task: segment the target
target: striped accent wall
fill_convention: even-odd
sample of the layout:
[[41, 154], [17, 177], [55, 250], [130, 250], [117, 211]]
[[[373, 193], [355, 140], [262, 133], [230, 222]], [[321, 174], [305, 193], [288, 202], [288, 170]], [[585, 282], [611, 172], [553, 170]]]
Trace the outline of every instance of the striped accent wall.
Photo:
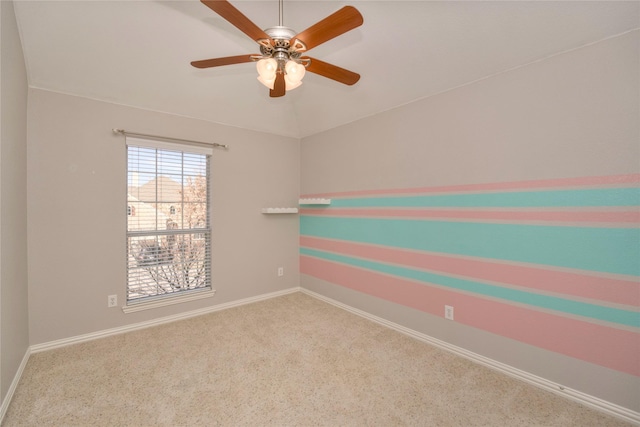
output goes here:
[[300, 211], [300, 273], [438, 316], [444, 317], [444, 305], [454, 305], [456, 322], [619, 371], [640, 377], [640, 174], [504, 183], [314, 194], [302, 195], [306, 198], [332, 198], [330, 206], [306, 205]]

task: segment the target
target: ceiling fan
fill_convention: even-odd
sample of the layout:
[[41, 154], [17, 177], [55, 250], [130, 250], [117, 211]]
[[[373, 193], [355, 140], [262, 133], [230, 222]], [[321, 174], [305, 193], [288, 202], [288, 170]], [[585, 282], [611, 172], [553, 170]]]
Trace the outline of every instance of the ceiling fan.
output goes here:
[[314, 58], [302, 55], [309, 50], [363, 24], [362, 15], [353, 6], [346, 6], [299, 33], [282, 25], [282, 0], [279, 0], [279, 25], [262, 30], [230, 3], [226, 0], [200, 0], [208, 7], [248, 36], [260, 45], [260, 55], [242, 55], [194, 61], [190, 64], [197, 68], [207, 68], [256, 61], [259, 75], [258, 80], [270, 89], [270, 97], [283, 97], [287, 90], [291, 90], [299, 86], [306, 71], [326, 77], [347, 85], [354, 85], [359, 79], [361, 75]]

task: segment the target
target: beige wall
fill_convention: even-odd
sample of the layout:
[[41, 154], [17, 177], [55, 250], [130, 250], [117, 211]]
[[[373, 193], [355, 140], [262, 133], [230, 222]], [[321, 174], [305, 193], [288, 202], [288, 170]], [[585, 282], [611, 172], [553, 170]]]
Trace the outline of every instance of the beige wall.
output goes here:
[[[298, 217], [294, 215], [263, 215], [260, 208], [272, 206], [296, 206], [299, 193], [299, 140], [219, 125], [207, 122], [30, 88], [29, 93], [28, 161], [29, 289], [30, 341], [33, 345], [141, 322], [298, 286]], [[214, 297], [125, 315], [120, 308], [107, 308], [107, 295], [117, 294], [121, 305], [125, 298], [126, 157], [124, 137], [112, 134], [113, 128], [178, 138], [229, 144], [229, 150], [215, 149], [212, 162], [213, 252], [213, 286], [217, 292]], [[281, 265], [285, 270], [285, 277], [277, 277], [277, 269]]]
[[638, 172], [639, 163], [638, 46], [639, 30], [629, 34], [564, 54], [344, 126], [303, 139], [302, 148], [301, 189], [303, 193], [477, 183], [486, 183], [535, 179], [614, 174]]
[[[304, 139], [301, 144], [301, 193], [305, 195], [336, 192], [506, 182], [640, 173], [640, 84], [640, 30], [563, 54]], [[640, 383], [637, 377], [454, 322], [414, 309], [306, 275], [301, 274], [301, 286], [370, 313], [550, 380], [635, 410], [640, 410]]]
[[1, 51], [0, 111], [1, 115], [0, 128], [0, 311], [0, 401], [4, 399], [28, 347], [27, 277], [26, 166], [27, 80], [23, 56], [12, 2], [2, 1], [0, 5]]

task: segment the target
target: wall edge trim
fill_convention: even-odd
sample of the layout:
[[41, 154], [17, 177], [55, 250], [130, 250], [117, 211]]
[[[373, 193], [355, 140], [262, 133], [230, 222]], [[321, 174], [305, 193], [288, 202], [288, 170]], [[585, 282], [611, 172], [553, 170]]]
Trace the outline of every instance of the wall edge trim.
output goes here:
[[80, 343], [115, 335], [147, 328], [190, 318], [240, 306], [262, 301], [281, 296], [297, 292], [301, 289], [298, 287], [293, 287], [281, 291], [277, 291], [246, 298], [186, 312], [128, 325], [94, 332], [90, 333], [33, 345], [29, 348], [32, 354]]
[[23, 373], [28, 361], [31, 354], [31, 349], [32, 348], [28, 347], [18, 368], [11, 384], [4, 398], [0, 407], [0, 424], [1, 424], [8, 409]]
[[403, 326], [340, 302], [307, 289], [301, 287], [300, 292], [335, 306], [349, 312], [414, 338], [472, 361], [479, 364], [560, 396], [574, 401], [607, 414], [635, 424], [640, 426], [640, 413], [613, 403], [579, 391], [568, 388], [538, 376], [473, 352]]

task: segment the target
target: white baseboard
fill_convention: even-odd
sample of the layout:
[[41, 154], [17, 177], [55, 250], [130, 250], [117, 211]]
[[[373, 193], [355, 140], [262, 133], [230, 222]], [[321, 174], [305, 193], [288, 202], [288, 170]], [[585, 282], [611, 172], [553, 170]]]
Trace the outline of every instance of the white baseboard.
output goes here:
[[31, 351], [28, 347], [19, 366], [12, 382], [9, 388], [0, 408], [0, 425], [7, 411], [14, 394], [27, 363], [31, 353]]
[[300, 288], [301, 292], [357, 315], [419, 340], [450, 352], [490, 368], [538, 387], [605, 413], [635, 424], [640, 425], [640, 413], [579, 391], [568, 388], [538, 376], [472, 352], [392, 322], [306, 289]]
[[151, 327], [172, 322], [202, 315], [231, 308], [266, 300], [300, 291], [300, 287], [295, 287], [284, 290], [247, 298], [200, 309], [147, 321], [110, 329], [95, 332], [63, 339], [32, 345], [30, 349], [31, 353], [35, 353], [106, 337]]

